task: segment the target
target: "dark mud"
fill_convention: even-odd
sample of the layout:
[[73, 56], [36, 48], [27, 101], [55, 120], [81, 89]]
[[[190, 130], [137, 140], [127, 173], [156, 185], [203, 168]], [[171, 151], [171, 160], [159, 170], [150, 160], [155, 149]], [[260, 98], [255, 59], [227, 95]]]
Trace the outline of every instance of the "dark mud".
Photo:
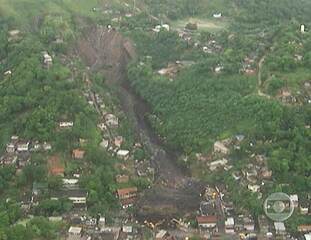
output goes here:
[[137, 210], [136, 215], [137, 219], [142, 221], [146, 220], [155, 222], [164, 219], [169, 219], [179, 217], [188, 213], [195, 211], [199, 208], [200, 194], [203, 188], [202, 184], [192, 179], [189, 173], [186, 169], [182, 169], [177, 163], [178, 152], [169, 151], [162, 143], [161, 140], [153, 130], [146, 118], [150, 110], [146, 102], [137, 95], [130, 85], [127, 76], [127, 64], [136, 57], [134, 45], [120, 33], [114, 30], [109, 31], [105, 28], [101, 27], [95, 27], [89, 31], [88, 34], [78, 42], [78, 53], [90, 67], [92, 71], [103, 73], [106, 79], [106, 84], [110, 87], [116, 90], [122, 109], [128, 118], [132, 123], [137, 135], [151, 153], [151, 165], [156, 169], [156, 177], [154, 186], [150, 189], [146, 190], [141, 196], [137, 204]]

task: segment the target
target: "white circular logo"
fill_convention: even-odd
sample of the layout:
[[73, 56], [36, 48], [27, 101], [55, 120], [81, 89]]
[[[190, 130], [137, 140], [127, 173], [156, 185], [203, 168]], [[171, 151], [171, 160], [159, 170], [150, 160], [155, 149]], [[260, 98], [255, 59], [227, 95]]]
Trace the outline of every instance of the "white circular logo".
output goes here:
[[290, 198], [287, 194], [280, 192], [276, 193], [274, 193], [268, 196], [264, 203], [264, 210], [266, 215], [272, 220], [278, 222], [282, 222], [288, 219], [293, 213], [294, 209], [294, 205]]

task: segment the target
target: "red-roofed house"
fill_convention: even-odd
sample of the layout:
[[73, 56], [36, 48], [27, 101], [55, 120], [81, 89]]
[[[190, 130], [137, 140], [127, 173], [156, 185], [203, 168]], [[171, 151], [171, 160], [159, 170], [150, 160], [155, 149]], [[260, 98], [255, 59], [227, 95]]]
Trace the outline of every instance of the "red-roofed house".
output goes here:
[[137, 196], [137, 191], [138, 191], [136, 187], [133, 187], [131, 188], [118, 189], [117, 191], [117, 195], [120, 200], [125, 199], [133, 198]]
[[212, 215], [208, 216], [197, 216], [196, 219], [199, 227], [201, 228], [216, 229], [217, 227], [217, 223], [218, 219], [216, 215]]
[[85, 154], [85, 151], [80, 149], [74, 149], [72, 152], [72, 158], [75, 159], [83, 159]]

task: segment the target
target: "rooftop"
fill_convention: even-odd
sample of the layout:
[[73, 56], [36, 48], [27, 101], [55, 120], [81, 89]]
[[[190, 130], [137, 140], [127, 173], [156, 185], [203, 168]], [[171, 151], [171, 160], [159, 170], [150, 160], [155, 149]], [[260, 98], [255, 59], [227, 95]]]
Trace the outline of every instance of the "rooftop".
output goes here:
[[216, 215], [213, 215], [209, 216], [198, 216], [196, 217], [198, 224], [214, 223], [217, 223], [217, 217]]

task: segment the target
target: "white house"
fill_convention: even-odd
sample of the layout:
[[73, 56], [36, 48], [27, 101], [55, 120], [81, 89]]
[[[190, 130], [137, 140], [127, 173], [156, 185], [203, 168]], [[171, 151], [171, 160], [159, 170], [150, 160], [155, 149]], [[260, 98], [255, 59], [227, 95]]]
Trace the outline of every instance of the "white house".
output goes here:
[[60, 128], [68, 128], [73, 127], [74, 123], [71, 121], [67, 122], [60, 122], [59, 125]]
[[81, 236], [82, 230], [82, 228], [80, 227], [75, 227], [71, 226], [68, 231], [69, 235]]
[[225, 224], [225, 232], [228, 234], [233, 234], [235, 233], [234, 226], [234, 222], [235, 224], [234, 219], [233, 217], [230, 217], [226, 219]]
[[53, 61], [51, 56], [45, 51], [44, 50], [43, 55], [44, 60], [43, 61], [46, 67], [50, 67], [52, 65]]
[[243, 218], [244, 228], [246, 231], [253, 232], [255, 229], [255, 225], [254, 221], [251, 216], [247, 216], [249, 217], [245, 217]]
[[225, 144], [224, 143], [220, 141], [216, 141], [214, 144], [214, 152], [218, 153], [227, 154], [229, 153], [229, 148], [225, 146]]
[[209, 169], [212, 171], [216, 170], [217, 168], [227, 166], [225, 165], [229, 162], [228, 161], [227, 159], [220, 159], [222, 160], [217, 160], [210, 163], [209, 165]]
[[304, 235], [305, 240], [311, 240], [311, 233], [309, 233], [307, 234]]
[[15, 152], [16, 149], [14, 144], [12, 143], [10, 143], [6, 145], [6, 150], [8, 153], [12, 153]]
[[118, 127], [118, 119], [115, 115], [111, 114], [107, 114], [105, 117], [106, 124], [110, 127]]
[[30, 142], [26, 141], [27, 142], [21, 142], [17, 144], [17, 151], [22, 152], [29, 151], [29, 148]]
[[222, 13], [214, 13], [213, 16], [215, 18], [221, 18], [222, 17]]
[[298, 207], [299, 203], [298, 195], [296, 194], [292, 194], [294, 195], [290, 195], [290, 200], [293, 205], [295, 208]]
[[286, 234], [286, 230], [285, 226], [283, 222], [274, 222], [274, 226], [276, 234], [281, 235], [282, 235]]
[[9, 71], [4, 72], [4, 76], [7, 76], [12, 74], [11, 70], [7, 70]]
[[132, 233], [133, 232], [133, 228], [134, 227], [125, 225], [122, 227], [122, 231], [126, 233]]
[[261, 191], [260, 190], [260, 186], [258, 185], [250, 185], [250, 184], [247, 186], [250, 191], [254, 193]]
[[117, 156], [120, 158], [125, 159], [129, 156], [129, 151], [127, 150], [118, 150], [117, 152]]
[[301, 25], [300, 29], [301, 31], [301, 33], [305, 33], [305, 25]]

